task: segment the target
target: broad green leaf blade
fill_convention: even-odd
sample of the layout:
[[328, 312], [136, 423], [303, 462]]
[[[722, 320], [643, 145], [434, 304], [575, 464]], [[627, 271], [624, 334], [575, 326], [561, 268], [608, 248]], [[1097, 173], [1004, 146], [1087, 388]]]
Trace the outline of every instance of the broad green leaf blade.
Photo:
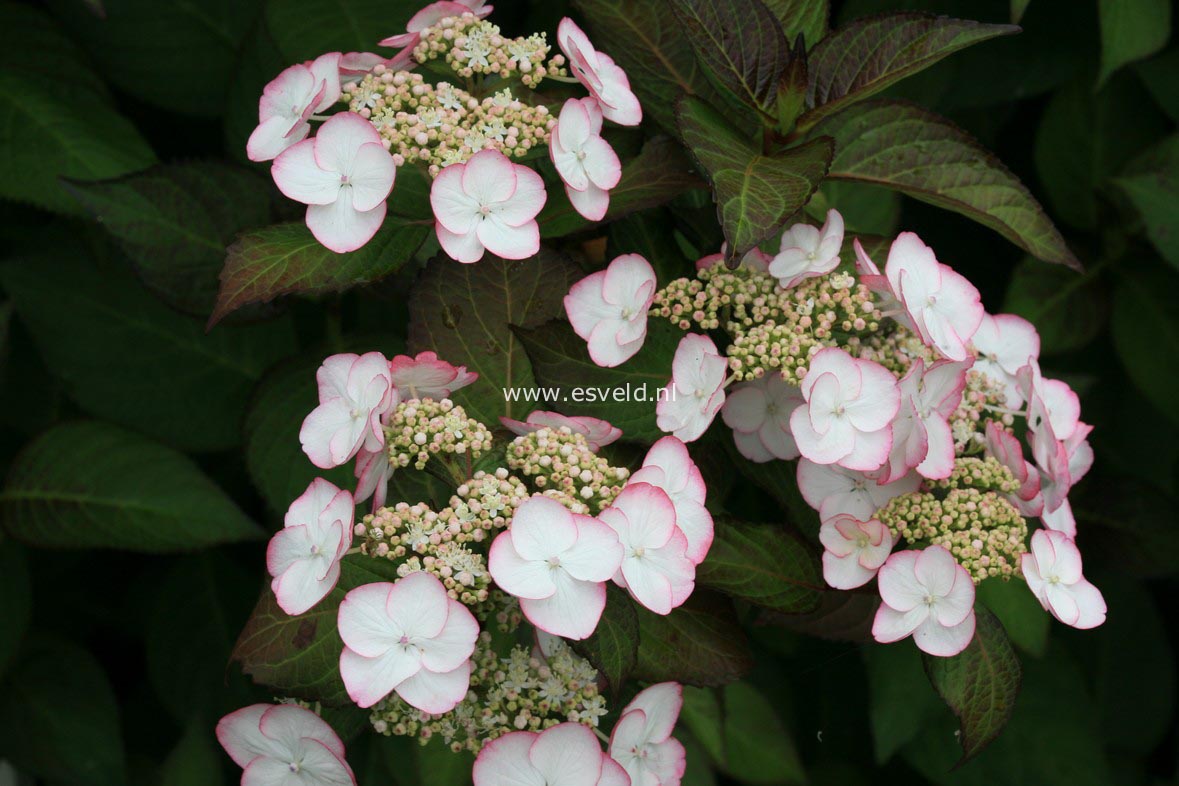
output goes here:
[[4, 620], [0, 627], [0, 679], [4, 675], [17, 653], [31, 618], [32, 590], [29, 571], [23, 547], [11, 539], [2, 539], [0, 543], [0, 620]]
[[700, 585], [710, 587], [738, 599], [776, 611], [788, 613], [807, 613], [816, 609], [825, 586], [816, 554], [804, 543], [779, 527], [766, 524], [758, 525], [721, 519], [717, 521], [715, 538], [705, 561], [698, 566], [697, 580]]
[[50, 0], [50, 7], [74, 37], [82, 43], [105, 76], [121, 90], [158, 107], [180, 113], [214, 117], [222, 111], [227, 88], [236, 75], [234, 69], [237, 52], [262, 5], [261, 0], [122, 0], [104, 3], [102, 15], [78, 0]]
[[799, 120], [799, 128], [806, 129], [846, 108], [875, 94], [906, 77], [930, 66], [952, 53], [994, 37], [1018, 32], [1019, 28], [1012, 25], [995, 25], [918, 13], [898, 13], [870, 16], [857, 20], [829, 35], [812, 50], [808, 59], [810, 81], [808, 104], [814, 107]]
[[239, 231], [267, 224], [270, 217], [272, 188], [268, 181], [252, 170], [215, 161], [193, 163], [165, 164], [115, 180], [72, 184], [72, 192], [113, 237], [134, 264], [141, 280], [152, 292], [173, 307], [190, 314], [206, 317], [212, 310], [219, 285], [218, 275], [225, 261], [225, 251]]
[[831, 641], [865, 644], [873, 641], [871, 630], [875, 614], [880, 604], [879, 598], [865, 593], [854, 593], [829, 589], [823, 592], [817, 609], [806, 614], [785, 614], [765, 610], [756, 618], [759, 624], [779, 626], [801, 634]]
[[536, 380], [530, 360], [512, 327], [533, 329], [565, 313], [562, 300], [581, 273], [567, 257], [543, 247], [537, 256], [523, 260], [500, 260], [489, 255], [476, 264], [464, 265], [441, 255], [431, 261], [410, 292], [410, 324], [408, 342], [411, 353], [432, 349], [443, 359], [479, 374], [477, 382], [455, 393], [453, 399], [475, 418], [492, 427], [497, 427], [500, 415], [521, 419], [538, 406], [522, 400], [509, 400], [504, 390], [513, 390], [523, 396], [535, 390]]
[[945, 713], [945, 708], [924, 674], [921, 654], [915, 647], [904, 644], [888, 646], [872, 645], [863, 649], [868, 682], [868, 719], [872, 733], [874, 757], [878, 765], [884, 765], [902, 748], [913, 739], [932, 721]]
[[547, 203], [538, 218], [542, 238], [556, 237], [615, 220], [633, 212], [662, 205], [686, 191], [704, 186], [680, 147], [667, 137], [656, 137], [646, 143], [638, 156], [623, 165], [621, 178], [618, 185], [610, 191], [610, 205], [606, 215], [601, 222], [589, 222], [576, 212], [560, 187], [550, 188]]
[[424, 5], [420, 0], [284, 0], [265, 4], [264, 19], [281, 51], [289, 63], [304, 61], [332, 51], [348, 52], [353, 51], [365, 52], [377, 50], [377, 42], [385, 37], [405, 32], [407, 20]]
[[1025, 583], [1017, 580], [1005, 581], [998, 578], [983, 580], [977, 587], [977, 599], [992, 612], [1007, 632], [1013, 644], [1022, 650], [1036, 657], [1042, 657], [1046, 651], [1052, 619], [1044, 610]]
[[817, 543], [820, 523], [818, 514], [802, 497], [797, 485], [797, 461], [772, 461], [760, 463], [751, 461], [739, 453], [731, 438], [726, 434], [724, 438], [725, 455], [729, 464], [771, 496], [780, 505], [783, 519], [797, 532]]
[[721, 4], [705, 0], [670, 0], [669, 6], [682, 27], [698, 61], [705, 65], [719, 82], [744, 103], [758, 111], [769, 125], [776, 119], [775, 108], [778, 89], [790, 57], [790, 46], [776, 17], [762, 0], [730, 0]]
[[1137, 65], [1135, 70], [1144, 85], [1159, 106], [1172, 121], [1179, 122], [1179, 80], [1174, 79], [1174, 75], [1179, 67], [1179, 48], [1171, 48], [1163, 53]]
[[1127, 196], [1141, 214], [1148, 236], [1161, 255], [1175, 268], [1179, 268], [1179, 228], [1175, 219], [1179, 214], [1179, 135], [1172, 135], [1133, 161], [1119, 177], [1114, 180], [1115, 185]]
[[640, 645], [637, 664], [632, 677], [645, 682], [677, 681], [689, 685], [705, 687], [723, 685], [738, 680], [751, 670], [754, 662], [745, 634], [737, 623], [731, 603], [722, 596], [697, 589], [684, 605], [664, 617], [638, 607]]
[[676, 128], [674, 109], [676, 99], [683, 94], [711, 96], [717, 92], [702, 71], [683, 31], [669, 11], [666, 0], [573, 0], [573, 5], [586, 21], [591, 39], [597, 48], [612, 57], [626, 72], [632, 88], [642, 105], [643, 111], [667, 131], [674, 132]]
[[58, 639], [39, 639], [27, 648], [6, 681], [4, 694], [0, 701], [0, 756], [42, 782], [94, 786], [125, 786], [128, 782], [125, 752], [120, 727], [119, 705], [115, 692], [101, 666], [90, 652], [77, 644]]
[[634, 603], [624, 591], [611, 583], [607, 588], [607, 604], [597, 627], [592, 635], [585, 640], [569, 642], [573, 649], [590, 663], [608, 682], [612, 693], [618, 695], [636, 664], [639, 644], [639, 627]]
[[18, 74], [35, 83], [60, 78], [63, 73], [69, 73], [72, 87], [105, 99], [109, 96], [104, 81], [83, 51], [72, 41], [47, 12], [36, 6], [9, 0], [4, 0], [0, 5], [0, 69], [10, 73]]
[[1179, 346], [1179, 305], [1171, 295], [1174, 276], [1162, 270], [1152, 268], [1143, 271], [1125, 270], [1115, 290], [1111, 329], [1114, 345], [1130, 379], [1156, 407], [1175, 422], [1179, 422], [1179, 390], [1173, 382], [1179, 378], [1179, 364], [1175, 352], [1159, 350]]
[[798, 752], [789, 731], [764, 693], [745, 681], [731, 683], [718, 691], [689, 687], [684, 689], [684, 704], [681, 717], [684, 723], [701, 743], [721, 772], [746, 784], [801, 784], [807, 781]]
[[207, 335], [200, 321], [181, 315], [156, 299], [135, 280], [125, 261], [118, 257], [99, 267], [74, 243], [59, 243], [36, 257], [12, 260], [0, 265], [0, 279], [15, 303], [17, 312], [53, 374], [63, 380], [70, 395], [86, 412], [149, 435], [183, 450], [208, 451], [232, 447], [240, 441], [240, 423], [251, 389], [264, 370], [294, 348], [294, 326], [290, 318], [252, 325], [232, 326]]
[[1010, 15], [1012, 24], [1019, 24], [1031, 1], [1032, 0], [1010, 0]]
[[18, 71], [0, 71], [0, 197], [29, 203], [54, 212], [80, 214], [82, 209], [57, 179], [104, 180], [146, 168], [155, 162], [155, 155], [133, 125], [108, 105], [103, 97], [85, 90], [48, 90], [31, 82]]
[[960, 742], [963, 750], [962, 762], [971, 759], [999, 735], [1012, 715], [1022, 679], [1022, 668], [1003, 626], [992, 613], [976, 605], [977, 626], [974, 638], [963, 652], [953, 657], [943, 658], [925, 655], [923, 659], [927, 675], [939, 694], [959, 719], [961, 726]]
[[227, 782], [222, 773], [222, 761], [224, 754], [217, 743], [213, 722], [197, 715], [188, 725], [176, 746], [167, 754], [160, 771], [159, 786], [224, 786]]
[[1098, 82], [1099, 86], [1116, 70], [1129, 63], [1148, 57], [1164, 48], [1170, 38], [1172, 19], [1171, 1], [1167, 0], [1098, 0], [1101, 34], [1101, 68]]
[[395, 272], [411, 259], [428, 234], [429, 227], [390, 215], [374, 238], [360, 250], [339, 255], [320, 244], [303, 223], [280, 224], [242, 233], [227, 251], [216, 306], [208, 323], [213, 326], [228, 314], [249, 304], [269, 302], [279, 296], [297, 293], [312, 295], [345, 290], [357, 285], [369, 283]]
[[0, 500], [5, 528], [11, 536], [35, 546], [77, 549], [119, 549], [147, 553], [185, 552], [214, 545], [259, 539], [264, 533], [187, 457], [130, 432], [105, 423], [82, 421], [57, 425], [25, 447], [12, 464]]
[[808, 50], [819, 42], [826, 34], [830, 15], [829, 0], [765, 0], [765, 4], [775, 14], [788, 41], [794, 42], [800, 33], [804, 38], [805, 45]]
[[1099, 274], [1107, 263], [1100, 261], [1081, 274], [1060, 267], [1043, 265], [1029, 257], [1019, 262], [1011, 276], [1001, 310], [1024, 317], [1035, 325], [1040, 336], [1042, 356], [1065, 353], [1085, 347], [1103, 331], [1108, 317], [1110, 294], [1102, 284]]
[[315, 607], [301, 615], [289, 616], [277, 604], [269, 586], [265, 588], [234, 647], [232, 657], [253, 680], [283, 694], [321, 702], [333, 706], [345, 706], [351, 704], [339, 674], [339, 658], [344, 646], [337, 630], [338, 608], [347, 591], [368, 583], [397, 580], [396, 568], [389, 561], [359, 556], [343, 560], [340, 582], [337, 587]]
[[832, 153], [831, 140], [818, 138], [773, 156], [759, 154], [732, 129], [732, 124], [703, 102], [686, 97], [677, 107], [677, 119], [684, 144], [712, 185], [718, 218], [728, 243], [728, 259], [739, 260], [751, 249], [775, 234], [809, 199], [827, 172]]
[[570, 415], [603, 416], [603, 406], [609, 406], [608, 420], [623, 431], [623, 439], [651, 442], [665, 435], [657, 426], [655, 408], [659, 392], [670, 380], [672, 358], [683, 332], [666, 321], [651, 319], [642, 350], [625, 363], [615, 368], [599, 368], [589, 357], [586, 342], [575, 334], [569, 324], [563, 321], [555, 321], [532, 330], [517, 330], [516, 334], [530, 359], [539, 390], [546, 394], [551, 393], [553, 400], [522, 402], [518, 406], [523, 414], [535, 409], [555, 409]]
[[856, 105], [818, 125], [813, 132], [835, 138], [836, 153], [828, 174], [831, 178], [880, 184], [939, 207], [953, 210], [994, 230], [1039, 259], [1080, 269], [1080, 264], [1065, 243], [1061, 235], [1027, 188], [992, 154], [948, 120], [910, 103], [876, 99]]

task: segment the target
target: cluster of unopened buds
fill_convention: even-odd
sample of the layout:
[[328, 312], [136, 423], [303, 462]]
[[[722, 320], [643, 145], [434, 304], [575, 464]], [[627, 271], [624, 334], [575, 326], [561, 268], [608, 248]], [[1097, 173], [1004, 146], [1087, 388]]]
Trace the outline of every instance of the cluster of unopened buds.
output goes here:
[[[354, 703], [370, 710], [377, 733], [410, 736], [478, 754], [473, 777], [478, 786], [502, 786], [508, 773], [534, 772], [536, 782], [675, 786], [684, 770], [684, 749], [671, 735], [683, 700], [674, 682], [650, 686], [623, 709], [610, 738], [597, 728], [607, 709], [597, 671], [566, 644], [592, 636], [603, 614], [609, 581], [625, 589], [636, 603], [663, 616], [684, 603], [694, 590], [696, 567], [706, 557], [714, 535], [703, 479], [681, 439], [670, 435], [655, 443], [636, 472], [613, 466], [596, 452], [621, 436], [621, 431], [602, 420], [537, 411], [520, 421], [504, 418], [501, 425], [509, 434], [502, 466], [476, 470], [473, 462], [491, 448], [492, 430], [467, 415], [449, 397], [478, 377], [427, 352], [390, 358], [374, 353], [329, 356], [317, 372], [319, 404], [304, 420], [299, 437], [308, 459], [324, 470], [353, 462], [358, 485], [354, 493], [319, 477], [294, 501], [267, 551], [267, 565], [276, 602], [288, 615], [304, 614], [319, 605], [339, 583], [344, 559], [377, 560], [392, 565], [393, 580], [350, 587], [339, 604], [340, 678]], [[224, 718], [218, 730], [222, 743], [255, 783], [280, 783], [291, 772], [314, 784], [354, 783], [339, 740], [308, 706], [249, 707]], [[386, 502], [392, 473], [423, 470], [453, 482], [454, 493], [440, 510], [425, 502]], [[534, 647], [497, 645], [488, 625], [517, 641], [526, 620]], [[371, 496], [374, 510], [357, 520], [356, 505]]]
[[[598, 366], [618, 367], [643, 347], [649, 318], [666, 319], [686, 332], [673, 357], [670, 382], [656, 405], [658, 427], [686, 442], [700, 438], [718, 415], [731, 430], [736, 449], [750, 461], [796, 460], [800, 493], [820, 513], [824, 574], [829, 585], [848, 590], [876, 580], [882, 601], [872, 632], [885, 643], [912, 636], [924, 652], [945, 657], [961, 652], [973, 639], [975, 585], [982, 580], [1022, 579], [1047, 611], [1067, 625], [1088, 629], [1104, 622], [1106, 608], [1100, 592], [1083, 577], [1068, 491], [1090, 468], [1093, 458], [1077, 395], [1063, 382], [1040, 374], [1038, 332], [1015, 314], [986, 314], [975, 286], [946, 265], [912, 232], [896, 237], [882, 271], [855, 240], [855, 264], [842, 264], [843, 220], [833, 209], [822, 227], [798, 223], [783, 233], [777, 254], [754, 249], [731, 271], [719, 254], [699, 260], [695, 277], [658, 285], [653, 267], [639, 255], [624, 255], [574, 285], [564, 301], [569, 321]], [[723, 352], [705, 332], [720, 329], [729, 339]], [[1028, 453], [1016, 433], [1016, 419], [1024, 422]], [[1041, 523], [1028, 539], [1029, 518]]]
[[[566, 17], [558, 25], [557, 42], [562, 54], [552, 54], [545, 34], [510, 39], [486, 18], [493, 9], [481, 0], [441, 1], [426, 6], [409, 21], [406, 32], [381, 40], [378, 45], [401, 50], [390, 59], [374, 53], [330, 53], [286, 69], [265, 87], [259, 106], [259, 124], [248, 140], [247, 153], [252, 161], [273, 161], [272, 176], [284, 195], [307, 206], [306, 223], [318, 242], [338, 253], [354, 251], [370, 241], [384, 221], [399, 168], [418, 165], [433, 179], [430, 196], [438, 240], [446, 254], [463, 263], [477, 262], [487, 251], [507, 259], [526, 259], [539, 251], [538, 215], [547, 200], [546, 185], [536, 170], [515, 161], [545, 149], [575, 210], [591, 222], [604, 218], [609, 205], [609, 192], [621, 179], [618, 155], [601, 135], [604, 119], [625, 126], [639, 125], [643, 113], [625, 74], [606, 53], [598, 52], [574, 22]], [[582, 85], [588, 94], [547, 105], [535, 90], [544, 81]], [[448, 70], [447, 79], [434, 82], [414, 69]]]

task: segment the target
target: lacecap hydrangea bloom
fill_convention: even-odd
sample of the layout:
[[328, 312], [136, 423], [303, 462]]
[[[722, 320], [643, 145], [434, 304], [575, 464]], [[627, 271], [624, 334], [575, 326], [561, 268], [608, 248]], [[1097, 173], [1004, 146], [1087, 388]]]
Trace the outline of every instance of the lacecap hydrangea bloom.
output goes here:
[[247, 153], [253, 161], [273, 161], [272, 175], [283, 194], [308, 206], [305, 220], [315, 239], [338, 254], [357, 250], [373, 239], [383, 223], [400, 168], [415, 167], [433, 181], [430, 197], [438, 240], [446, 254], [463, 263], [477, 262], [487, 252], [515, 260], [535, 255], [540, 240], [536, 217], [548, 198], [546, 184], [532, 167], [537, 153], [545, 151], [573, 208], [590, 222], [603, 219], [621, 175], [620, 160], [602, 134], [604, 121], [623, 126], [639, 125], [643, 114], [625, 73], [568, 18], [559, 22], [555, 51], [544, 33], [512, 38], [487, 19], [493, 8], [478, 0], [442, 0], [424, 7], [410, 19], [404, 32], [372, 40], [374, 46], [399, 50], [390, 56], [369, 52], [327, 53], [307, 63], [291, 65], [266, 86], [259, 103], [259, 124], [249, 138]]
[[[1090, 628], [1105, 618], [1100, 592], [1080, 576], [1077, 528], [1067, 494], [1092, 466], [1091, 427], [1081, 421], [1079, 399], [1065, 382], [1045, 377], [1039, 366], [1039, 338], [1033, 325], [1015, 315], [986, 313], [977, 289], [912, 232], [902, 232], [891, 244], [881, 268], [856, 238], [851, 262], [843, 262], [844, 222], [837, 210], [829, 210], [821, 227], [801, 222], [785, 229], [773, 253], [754, 248], [731, 270], [718, 253], [699, 260], [694, 277], [666, 281], [647, 298], [654, 271], [624, 257], [572, 286], [565, 308], [575, 331], [588, 342], [591, 362], [617, 367], [640, 351], [647, 335], [646, 319], [663, 319], [685, 332], [668, 368], [670, 380], [656, 406], [657, 426], [685, 443], [695, 441], [711, 428], [717, 414], [732, 433], [734, 450], [753, 463], [796, 459], [800, 495], [820, 514], [824, 577], [834, 589], [852, 589], [876, 582], [883, 600], [874, 632], [883, 643], [913, 636], [918, 647], [935, 656], [956, 655], [972, 641], [974, 586], [983, 581], [1023, 581], [1046, 609], [1065, 624]], [[663, 577], [664, 606], [689, 579], [689, 573], [670, 568]], [[630, 286], [618, 293], [611, 282], [629, 267]], [[647, 304], [645, 318], [635, 318], [635, 308]]]

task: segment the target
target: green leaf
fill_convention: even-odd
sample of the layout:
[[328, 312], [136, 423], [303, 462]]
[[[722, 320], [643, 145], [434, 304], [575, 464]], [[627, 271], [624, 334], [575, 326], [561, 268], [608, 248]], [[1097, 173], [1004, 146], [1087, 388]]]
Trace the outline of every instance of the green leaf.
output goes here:
[[224, 786], [227, 782], [222, 771], [224, 754], [217, 744], [214, 732], [214, 724], [198, 715], [187, 726], [177, 745], [169, 752], [162, 765], [159, 780], [160, 786]]
[[872, 16], [859, 19], [827, 36], [808, 55], [808, 70], [810, 81], [808, 104], [814, 107], [799, 120], [799, 128], [807, 129], [850, 106], [875, 94], [906, 77], [927, 68], [952, 53], [989, 39], [1018, 32], [1019, 28], [1012, 25], [995, 25], [918, 13], [907, 12]]
[[295, 293], [313, 295], [345, 290], [358, 285], [370, 283], [395, 272], [411, 259], [428, 234], [429, 227], [390, 215], [372, 240], [359, 250], [344, 254], [331, 251], [318, 242], [303, 223], [280, 224], [242, 233], [227, 251], [216, 306], [209, 321], [211, 327], [228, 314], [249, 304], [268, 302], [280, 296]]
[[[248, 703], [251, 697], [241, 684], [227, 685], [226, 666], [235, 640], [237, 622], [248, 614], [256, 580], [253, 574], [235, 565], [227, 564], [220, 555], [202, 554], [177, 562], [162, 580], [152, 581], [145, 635], [148, 680], [164, 707], [181, 723], [197, 715], [207, 718], [220, 717], [229, 702]], [[210, 685], [219, 685], [219, 691], [209, 691]]]
[[570, 415], [601, 416], [604, 405], [609, 405], [609, 422], [623, 430], [623, 439], [650, 442], [664, 435], [657, 425], [655, 407], [659, 392], [670, 380], [672, 357], [684, 333], [664, 320], [651, 319], [642, 349], [626, 363], [614, 368], [600, 368], [589, 358], [586, 342], [575, 334], [569, 324], [563, 321], [555, 321], [530, 330], [517, 330], [516, 334], [530, 361], [541, 393], [553, 395], [548, 403], [543, 399], [518, 405], [521, 413], [551, 407]]
[[35, 6], [4, 0], [0, 5], [0, 67], [6, 72], [21, 75], [31, 82], [44, 82], [60, 78], [65, 72], [70, 75], [71, 87], [104, 99], [108, 97], [106, 86], [89, 59], [46, 12]]
[[750, 250], [775, 234], [809, 199], [827, 172], [832, 152], [831, 140], [820, 138], [773, 156], [756, 153], [732, 128], [731, 123], [697, 99], [686, 98], [677, 107], [677, 119], [683, 141], [713, 187], [718, 219], [724, 231], [730, 260], [739, 260]]
[[1163, 49], [1170, 37], [1171, 29], [1171, 3], [1167, 0], [1098, 0], [1101, 35], [1101, 69], [1097, 85], [1102, 84], [1113, 72], [1127, 64], [1147, 57]]
[[261, 0], [202, 0], [199, 4], [185, 0], [118, 0], [104, 3], [102, 15], [78, 0], [51, 0], [50, 7], [71, 33], [85, 46], [103, 74], [123, 91], [161, 108], [182, 113], [216, 117], [222, 110], [227, 88], [234, 78], [237, 51], [258, 12]]
[[997, 578], [983, 580], [977, 587], [977, 599], [992, 612], [1007, 632], [1012, 643], [1024, 651], [1036, 657], [1042, 657], [1046, 651], [1052, 618], [1046, 613], [1024, 582], [1016, 580], [1007, 581]]
[[873, 641], [871, 630], [875, 615], [880, 603], [879, 598], [869, 594], [827, 590], [821, 593], [819, 605], [814, 611], [804, 614], [784, 614], [764, 610], [757, 618], [758, 623], [779, 626], [798, 633], [831, 641], [865, 643]]
[[776, 119], [775, 108], [779, 86], [790, 58], [790, 47], [775, 16], [762, 0], [731, 0], [722, 4], [704, 0], [670, 0], [669, 6], [682, 27], [698, 61], [705, 65], [719, 82], [746, 104], [759, 112], [769, 125]]
[[623, 590], [613, 585], [607, 585], [607, 604], [597, 627], [591, 636], [581, 641], [569, 642], [574, 650], [588, 661], [608, 681], [611, 691], [616, 695], [620, 692], [627, 678], [636, 665], [639, 642], [638, 620], [633, 602]]
[[1179, 214], [1179, 135], [1172, 135], [1133, 161], [1114, 183], [1130, 200], [1141, 215], [1149, 238], [1162, 256], [1175, 268], [1179, 268], [1179, 230], [1176, 226], [1175, 216]]
[[797, 485], [797, 462], [773, 461], [759, 463], [751, 461], [740, 454], [732, 441], [725, 437], [725, 451], [731, 465], [765, 491], [781, 506], [783, 516], [796, 531], [817, 542], [820, 523], [818, 514], [802, 497]]
[[864, 102], [828, 119], [814, 129], [814, 133], [834, 137], [837, 150], [828, 177], [884, 185], [925, 202], [960, 213], [996, 231], [1041, 260], [1079, 268], [1079, 264], [1038, 202], [998, 159], [950, 121], [916, 106], [902, 102], [878, 99]]
[[805, 44], [808, 49], [818, 43], [827, 32], [830, 13], [829, 0], [765, 0], [765, 3], [776, 16], [788, 41], [794, 42], [799, 34], [803, 35]]
[[293, 349], [294, 329], [290, 319], [245, 326], [233, 326], [207, 335], [199, 321], [183, 316], [158, 301], [135, 280], [122, 258], [98, 266], [77, 246], [63, 242], [32, 258], [13, 260], [0, 265], [0, 281], [15, 302], [17, 312], [55, 376], [63, 380], [71, 397], [88, 413], [117, 422], [185, 450], [208, 451], [235, 446], [240, 438], [240, 422], [251, 388], [269, 365]]
[[1090, 79], [1078, 79], [1058, 91], [1047, 104], [1036, 132], [1034, 151], [1036, 170], [1054, 217], [1086, 231], [1095, 231], [1100, 220], [1098, 190], [1134, 156], [1154, 143], [1171, 127], [1164, 116], [1151, 110], [1149, 97], [1130, 74], [1120, 75], [1095, 96]]
[[682, 94], [710, 96], [716, 93], [702, 71], [682, 29], [668, 10], [666, 0], [573, 0], [573, 4], [587, 22], [591, 39], [599, 50], [611, 56], [627, 73], [631, 86], [642, 105], [644, 113], [651, 116], [665, 131], [674, 132], [676, 128], [674, 109], [676, 99]]
[[676, 241], [674, 234], [666, 229], [675, 222], [672, 214], [666, 209], [656, 209], [624, 217], [610, 226], [607, 258], [612, 259], [619, 255], [627, 253], [639, 253], [654, 267], [659, 282], [667, 283], [677, 278], [694, 275], [694, 266]]
[[280, 693], [336, 706], [349, 706], [350, 701], [339, 675], [339, 658], [344, 646], [337, 630], [338, 607], [347, 592], [363, 584], [397, 580], [396, 568], [390, 562], [363, 556], [343, 560], [340, 582], [328, 596], [312, 609], [300, 615], [290, 616], [279, 608], [269, 587], [265, 588], [233, 649], [232, 659], [240, 664], [243, 672], [259, 683]]
[[542, 238], [556, 237], [612, 221], [633, 212], [662, 205], [686, 191], [704, 186], [680, 147], [669, 138], [660, 136], [646, 142], [639, 155], [623, 165], [621, 178], [617, 186], [610, 190], [610, 204], [606, 216], [599, 222], [589, 222], [575, 211], [562, 190], [550, 188], [548, 201], [538, 218]]
[[1175, 80], [1173, 76], [1179, 68], [1179, 48], [1174, 48], [1139, 64], [1135, 69], [1140, 79], [1156, 102], [1172, 121], [1179, 121], [1179, 80]]
[[1102, 332], [1107, 318], [1109, 296], [1097, 275], [1105, 265], [1099, 262], [1082, 274], [1056, 266], [1045, 266], [1030, 258], [1026, 258], [1016, 266], [1009, 282], [1002, 310], [1024, 317], [1035, 325], [1040, 336], [1042, 355], [1050, 355], [1072, 351], [1086, 346]]
[[786, 613], [807, 613], [818, 608], [821, 591], [825, 588], [817, 556], [808, 546], [779, 527], [767, 524], [758, 525], [721, 519], [716, 522], [715, 539], [704, 562], [698, 566], [697, 579], [698, 583], [759, 606]]
[[117, 699], [109, 681], [93, 655], [79, 645], [61, 640], [42, 639], [30, 645], [8, 676], [0, 703], [0, 757], [7, 759], [19, 768], [48, 782], [85, 784], [89, 786], [124, 786], [128, 783]]
[[24, 550], [19, 544], [9, 539], [1, 539], [0, 544], [0, 618], [3, 622], [0, 626], [0, 677], [3, 677], [17, 653], [30, 622], [32, 601], [32, 587]]
[[[1170, 509], [1177, 504], [1174, 496], [1161, 491], [1138, 476], [1115, 476], [1104, 478], [1102, 483], [1082, 483], [1072, 495], [1077, 499], [1071, 500], [1079, 525], [1086, 532], [1087, 550], [1100, 555], [1108, 564], [1117, 565], [1119, 571], [1131, 575], [1149, 578], [1174, 575], [1179, 564], [1179, 529], [1175, 528], [1167, 517], [1160, 517], [1157, 511]], [[1135, 413], [1138, 418], [1155, 414], [1154, 408], [1146, 408], [1144, 412]], [[1141, 456], [1142, 445], [1135, 443], [1140, 460], [1149, 460], [1151, 456]]]
[[709, 690], [688, 687], [684, 689], [683, 721], [701, 743], [721, 772], [747, 784], [799, 784], [807, 782], [801, 761], [789, 732], [765, 695], [749, 683], [743, 681], [726, 685], [723, 689]]
[[1010, 0], [1010, 13], [1011, 21], [1014, 25], [1019, 23], [1030, 4], [1031, 0]]
[[115, 180], [73, 184], [73, 193], [112, 236], [134, 264], [141, 280], [152, 292], [173, 307], [192, 315], [207, 316], [212, 309], [218, 289], [218, 275], [225, 261], [225, 251], [239, 231], [266, 224], [271, 214], [271, 185], [254, 171], [213, 160], [196, 163], [165, 164]]
[[993, 614], [981, 607], [975, 607], [977, 626], [973, 640], [961, 654], [947, 658], [923, 656], [926, 673], [939, 694], [959, 719], [961, 726], [960, 742], [963, 750], [962, 763], [972, 758], [997, 737], [1011, 718], [1022, 679], [1022, 668], [1002, 625]]
[[722, 685], [738, 680], [753, 668], [753, 659], [744, 633], [736, 622], [733, 607], [723, 596], [697, 589], [686, 603], [664, 617], [637, 607], [640, 643], [637, 663], [632, 676], [640, 681], [653, 682], [672, 680], [703, 687]]
[[505, 390], [534, 391], [536, 382], [529, 357], [512, 327], [532, 329], [564, 313], [562, 299], [581, 272], [562, 254], [542, 248], [536, 257], [517, 261], [487, 257], [474, 265], [464, 265], [441, 255], [432, 259], [410, 292], [410, 325], [408, 342], [411, 352], [433, 350], [451, 363], [460, 364], [479, 374], [479, 380], [452, 396], [471, 416], [494, 428], [500, 416], [520, 418], [537, 407], [506, 398]]
[[265, 3], [265, 20], [285, 58], [290, 62], [301, 62], [331, 51], [349, 52], [358, 51], [363, 52], [372, 51], [383, 37], [403, 32], [410, 17], [420, 9], [422, 4], [417, 0], [285, 0]]
[[154, 154], [132, 124], [108, 106], [103, 97], [85, 90], [49, 90], [31, 83], [18, 71], [0, 71], [0, 197], [29, 203], [55, 212], [77, 214], [83, 211], [61, 185], [59, 178], [86, 180], [108, 179], [147, 167], [155, 162]]
[[872, 733], [875, 762], [879, 765], [886, 763], [903, 747], [916, 737], [930, 721], [945, 712], [945, 707], [932, 689], [924, 673], [921, 653], [907, 642], [896, 645], [877, 645], [866, 647], [864, 653], [869, 689], [868, 717]]
[[193, 550], [217, 544], [256, 540], [264, 533], [233, 502], [187, 458], [163, 446], [109, 424], [82, 421], [57, 425], [24, 448], [11, 466], [0, 500], [6, 530], [14, 537], [32, 545], [59, 548], [114, 548], [147, 553], [163, 553]]
[[1159, 410], [1165, 413], [1174, 421], [1179, 422], [1179, 389], [1173, 383], [1179, 376], [1179, 363], [1174, 352], [1160, 352], [1159, 347], [1179, 347], [1179, 305], [1171, 295], [1174, 284], [1174, 274], [1153, 268], [1140, 271], [1125, 269], [1114, 293], [1111, 328], [1114, 344], [1131, 380]]

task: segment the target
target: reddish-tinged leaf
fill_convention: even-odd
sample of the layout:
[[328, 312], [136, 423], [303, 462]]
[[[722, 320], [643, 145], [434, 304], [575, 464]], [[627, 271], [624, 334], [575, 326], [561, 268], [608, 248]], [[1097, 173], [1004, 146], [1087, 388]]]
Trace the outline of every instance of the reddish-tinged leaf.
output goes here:
[[785, 613], [807, 613], [817, 608], [824, 586], [817, 554], [805, 543], [780, 527], [768, 524], [752, 524], [727, 520], [717, 520], [715, 539], [705, 561], [698, 567], [697, 580], [701, 584], [762, 607]]
[[995, 25], [918, 13], [907, 12], [872, 16], [859, 19], [829, 35], [809, 53], [810, 88], [807, 102], [814, 108], [800, 119], [799, 127], [805, 129], [851, 105], [881, 91], [894, 83], [935, 63], [946, 56], [976, 43], [998, 36], [1016, 33], [1020, 29], [1013, 25]]
[[944, 118], [907, 102], [877, 99], [858, 104], [816, 126], [812, 133], [835, 139], [835, 155], [827, 177], [882, 185], [929, 203], [958, 212], [994, 230], [1042, 260], [1080, 269], [1080, 264], [1065, 244], [1061, 235], [1028, 189], [992, 154], [962, 130]]
[[285, 294], [319, 294], [336, 291], [371, 282], [395, 272], [411, 258], [431, 230], [421, 222], [412, 222], [390, 215], [376, 236], [363, 248], [347, 254], [338, 254], [322, 246], [302, 223], [279, 224], [243, 233], [228, 250], [215, 309], [209, 321], [210, 328], [228, 314], [248, 304], [266, 302]]
[[684, 605], [663, 616], [638, 607], [640, 644], [634, 677], [645, 682], [673, 680], [686, 684], [704, 687], [722, 685], [738, 680], [753, 668], [753, 659], [745, 635], [737, 623], [731, 603], [724, 597], [698, 588]]

